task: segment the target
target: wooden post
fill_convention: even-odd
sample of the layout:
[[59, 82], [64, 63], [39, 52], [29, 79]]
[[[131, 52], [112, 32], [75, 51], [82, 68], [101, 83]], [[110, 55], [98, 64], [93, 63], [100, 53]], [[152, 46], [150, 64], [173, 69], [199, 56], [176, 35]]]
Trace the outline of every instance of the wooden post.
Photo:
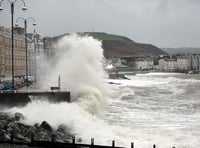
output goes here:
[[154, 143], [153, 148], [156, 148], [156, 145]]
[[94, 147], [94, 138], [91, 138], [91, 147]]
[[51, 137], [51, 142], [55, 142], [55, 134], [52, 134]]
[[112, 147], [115, 147], [115, 141], [113, 139], [112, 143]]
[[74, 137], [73, 135], [72, 140], [73, 147], [75, 147], [75, 135]]
[[134, 148], [134, 144], [135, 143], [131, 142], [131, 148]]

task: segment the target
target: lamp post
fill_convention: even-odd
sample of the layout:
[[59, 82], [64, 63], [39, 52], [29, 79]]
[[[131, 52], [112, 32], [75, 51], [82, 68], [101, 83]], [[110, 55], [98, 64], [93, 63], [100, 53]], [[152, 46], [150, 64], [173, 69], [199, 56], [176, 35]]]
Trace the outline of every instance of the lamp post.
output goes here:
[[[11, 36], [11, 43], [12, 57], [12, 90], [13, 90], [15, 89], [14, 84], [14, 40], [13, 25], [14, 11], [14, 6], [17, 0], [7, 0], [9, 2], [11, 9], [11, 33], [12, 31]], [[22, 1], [24, 6], [23, 5], [22, 10], [27, 10], [27, 8], [26, 8], [24, 0], [20, 0]], [[0, 3], [0, 11], [4, 10], [3, 9], [1, 6], [1, 5], [5, 0], [1, 0]]]
[[28, 85], [28, 56], [27, 41], [27, 22], [28, 20], [32, 20], [33, 22], [33, 26], [37, 25], [35, 19], [33, 17], [29, 17], [25, 19], [26, 18], [18, 17], [16, 21], [16, 26], [18, 26], [18, 21], [20, 20], [24, 21], [24, 27], [25, 33], [24, 31], [25, 37], [25, 43], [26, 57], [26, 85], [28, 88], [29, 83]]
[[37, 36], [37, 34], [34, 29], [34, 46], [35, 60], [35, 84], [37, 81], [37, 53], [38, 45], [37, 38], [38, 40]]
[[37, 34], [34, 28], [34, 54], [35, 52], [34, 56], [35, 60], [34, 58], [35, 62], [35, 74], [34, 72], [35, 76], [35, 84], [36, 82], [37, 78], [36, 80], [37, 74], [37, 62], [36, 64], [37, 60], [37, 57], [36, 59], [37, 55], [37, 50], [36, 52], [37, 46], [36, 48], [37, 42]]

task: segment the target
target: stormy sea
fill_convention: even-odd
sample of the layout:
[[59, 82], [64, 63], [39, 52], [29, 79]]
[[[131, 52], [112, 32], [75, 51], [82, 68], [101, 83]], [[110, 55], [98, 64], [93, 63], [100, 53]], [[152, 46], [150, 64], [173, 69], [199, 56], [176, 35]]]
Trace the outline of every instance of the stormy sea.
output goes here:
[[95, 144], [106, 145], [111, 145], [112, 140], [115, 140], [117, 146], [130, 147], [130, 143], [133, 142], [136, 148], [149, 148], [155, 143], [157, 147], [168, 148], [174, 146], [178, 148], [195, 148], [200, 147], [200, 90], [200, 75], [193, 75], [170, 73], [154, 73], [131, 75], [127, 75], [129, 80], [120, 79], [116, 80], [108, 79], [107, 73], [104, 70], [104, 62], [103, 51], [101, 41], [96, 40], [91, 37], [72, 34], [73, 35], [63, 37], [56, 46], [58, 50], [55, 58], [52, 62], [47, 62], [44, 56], [44, 61], [41, 66], [42, 72], [40, 81], [33, 89], [47, 90], [51, 85], [56, 86], [58, 76], [61, 77], [61, 89], [71, 91], [72, 103], [65, 102], [52, 104], [44, 99], [38, 100], [34, 100], [24, 107], [16, 107], [0, 110], [2, 112], [16, 113], [17, 112], [22, 113], [25, 117], [22, 122], [25, 124], [32, 125], [46, 121], [56, 130], [60, 124], [64, 124], [74, 135], [81, 138], [83, 143], [90, 143], [91, 138], [94, 138]]
[[172, 73], [150, 73], [146, 74], [140, 74], [133, 76], [127, 76], [131, 80], [111, 80], [109, 81], [117, 84], [112, 86], [112, 96], [109, 102], [108, 113], [107, 111], [106, 121], [113, 125], [117, 125], [129, 128], [129, 134], [131, 134], [133, 140], [138, 147], [146, 148], [155, 143], [159, 147], [165, 148], [169, 148], [173, 146], [183, 148], [196, 148], [200, 146], [200, 90], [199, 92], [200, 84], [200, 75], [191, 75]]

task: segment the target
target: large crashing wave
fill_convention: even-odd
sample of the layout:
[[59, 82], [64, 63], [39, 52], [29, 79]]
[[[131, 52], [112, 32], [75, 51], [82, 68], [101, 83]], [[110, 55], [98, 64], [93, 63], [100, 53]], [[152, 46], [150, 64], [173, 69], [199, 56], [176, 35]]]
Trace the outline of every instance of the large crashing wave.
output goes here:
[[102, 43], [92, 37], [86, 36], [80, 36], [76, 34], [70, 34], [72, 35], [65, 36], [59, 40], [57, 44], [55, 45], [56, 49], [56, 54], [54, 59], [51, 65], [47, 67], [45, 76], [42, 80], [41, 86], [44, 88], [57, 85], [57, 81], [59, 74], [61, 77], [61, 88], [64, 90], [70, 90], [72, 97], [72, 101], [77, 101], [85, 109], [91, 113], [99, 112], [105, 103], [105, 96], [107, 92], [107, 88], [104, 79], [106, 75], [105, 74], [103, 68], [103, 64], [104, 58], [103, 54]]
[[53, 104], [43, 100], [32, 101], [27, 106], [20, 108], [18, 107], [6, 110], [4, 111], [13, 113], [18, 112], [22, 113], [25, 117], [24, 122], [30, 125], [34, 125], [36, 123], [40, 123], [45, 120], [56, 130], [60, 124], [66, 125], [70, 131], [79, 137], [81, 137], [84, 143], [90, 142], [90, 138], [95, 138], [95, 144], [110, 145], [112, 140], [116, 140], [118, 145], [127, 143], [132, 137], [128, 129], [117, 126], [111, 126], [104, 120], [106, 116], [101, 116], [104, 111], [104, 106], [105, 106], [109, 88], [105, 80], [106, 75], [103, 69], [103, 51], [101, 42], [91, 37], [87, 36], [82, 37], [76, 34], [71, 34], [73, 35], [66, 36], [59, 40], [55, 46], [57, 50], [55, 58], [50, 64], [44, 60], [42, 67], [45, 72], [42, 76], [38, 89], [49, 89], [50, 86], [56, 86], [59, 74], [61, 77], [61, 86], [62, 90], [69, 90], [72, 95], [72, 103], [62, 102], [64, 103]]

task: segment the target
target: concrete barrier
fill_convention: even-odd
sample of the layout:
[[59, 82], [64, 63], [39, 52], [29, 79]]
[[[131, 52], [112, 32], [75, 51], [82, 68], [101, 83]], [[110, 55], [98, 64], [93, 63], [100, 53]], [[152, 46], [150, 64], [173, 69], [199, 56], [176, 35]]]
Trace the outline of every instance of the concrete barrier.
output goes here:
[[18, 106], [16, 107], [24, 106], [32, 100], [36, 99], [37, 100], [48, 100], [48, 102], [56, 103], [63, 102], [69, 102], [71, 101], [70, 96], [70, 92], [50, 91], [52, 92], [45, 91], [47, 92], [32, 92], [34, 91], [26, 92], [8, 91], [1, 91], [0, 94], [0, 107], [11, 107]]

